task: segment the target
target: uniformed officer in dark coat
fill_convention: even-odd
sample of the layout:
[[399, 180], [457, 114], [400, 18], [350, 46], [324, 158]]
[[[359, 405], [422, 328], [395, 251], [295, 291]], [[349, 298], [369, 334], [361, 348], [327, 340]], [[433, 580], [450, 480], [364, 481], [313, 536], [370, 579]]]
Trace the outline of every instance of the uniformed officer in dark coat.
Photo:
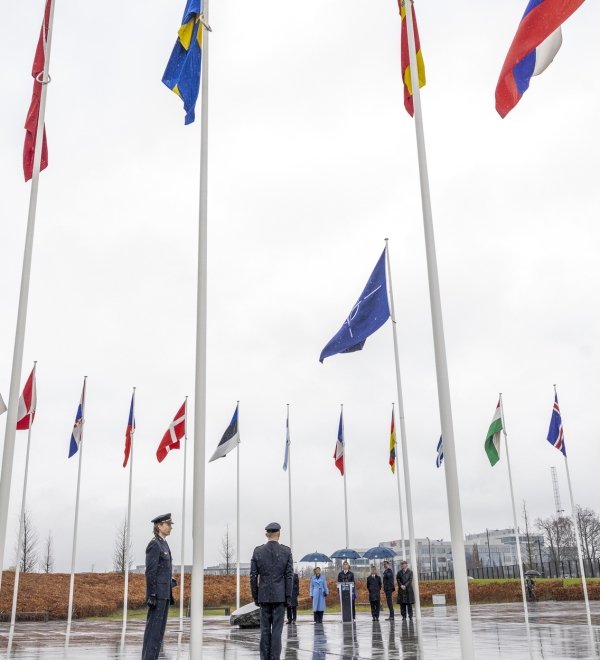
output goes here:
[[287, 623], [289, 624], [296, 623], [297, 617], [297, 611], [299, 591], [299, 575], [294, 572], [293, 577], [292, 589], [292, 593], [290, 603], [287, 607]]
[[383, 588], [386, 598], [387, 605], [389, 609], [389, 619], [385, 620], [394, 620], [394, 607], [392, 594], [395, 590], [395, 581], [393, 572], [389, 565], [389, 561], [384, 561], [383, 584]]
[[251, 559], [250, 576], [250, 582], [253, 600], [261, 609], [261, 623], [260, 656], [261, 660], [279, 660], [281, 652], [281, 635], [283, 627], [285, 608], [291, 604], [293, 577], [293, 562], [290, 548], [279, 543], [281, 526], [277, 523], [270, 523], [265, 527], [267, 542], [255, 548]]
[[171, 514], [167, 513], [156, 517], [151, 521], [154, 525], [154, 535], [146, 549], [146, 600], [148, 607], [147, 620], [144, 635], [142, 654], [142, 660], [156, 660], [160, 652], [168, 616], [169, 605], [174, 603], [172, 589], [176, 582], [172, 578], [172, 561], [170, 549], [166, 539], [171, 532], [172, 525]]
[[380, 603], [382, 583], [381, 577], [376, 573], [376, 568], [373, 564], [371, 567], [371, 573], [367, 578], [367, 589], [368, 591], [372, 617], [374, 621], [378, 621], [380, 613]]

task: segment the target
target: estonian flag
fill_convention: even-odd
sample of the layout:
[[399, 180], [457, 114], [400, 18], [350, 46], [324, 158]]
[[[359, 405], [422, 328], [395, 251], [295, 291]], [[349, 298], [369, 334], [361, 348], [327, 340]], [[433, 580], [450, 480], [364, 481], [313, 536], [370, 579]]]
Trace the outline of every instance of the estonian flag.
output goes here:
[[214, 453], [209, 462], [211, 462], [219, 458], [224, 457], [239, 444], [240, 438], [238, 428], [238, 411], [239, 403], [236, 408], [231, 421], [220, 441]]

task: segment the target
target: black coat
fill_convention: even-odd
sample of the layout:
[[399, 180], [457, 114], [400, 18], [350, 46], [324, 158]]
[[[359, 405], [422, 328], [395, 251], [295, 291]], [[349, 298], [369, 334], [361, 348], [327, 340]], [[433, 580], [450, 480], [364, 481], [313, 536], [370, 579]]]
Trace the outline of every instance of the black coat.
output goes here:
[[376, 574], [377, 575], [369, 575], [367, 578], [367, 588], [369, 595], [369, 601], [376, 601], [380, 600], [380, 596], [382, 585], [382, 581], [380, 576]]
[[275, 541], [270, 541], [255, 548], [251, 559], [250, 580], [252, 595], [254, 602], [259, 604], [268, 603], [287, 603], [291, 602], [293, 579], [293, 562], [290, 548]]
[[146, 567], [145, 571], [146, 581], [146, 598], [151, 596], [160, 599], [168, 599], [172, 598], [172, 561], [170, 549], [166, 540], [159, 536], [154, 536], [146, 548]]
[[394, 575], [392, 569], [388, 567], [388, 568], [384, 570], [383, 575], [383, 589], [386, 593], [395, 591], [395, 584]]
[[[411, 569], [407, 569], [406, 571], [399, 570], [396, 577], [399, 589], [397, 600], [398, 604], [414, 604], [415, 602], [414, 591], [412, 585], [413, 577], [413, 573]], [[404, 585], [405, 589], [400, 588]]]
[[299, 583], [299, 577], [297, 573], [293, 573], [292, 589], [290, 605], [292, 607], [298, 607]]
[[347, 571], [349, 572], [345, 573], [341, 570], [338, 574], [338, 578], [337, 579], [338, 583], [341, 582], [350, 582], [354, 583], [355, 582], [354, 577], [354, 575], [352, 571]]

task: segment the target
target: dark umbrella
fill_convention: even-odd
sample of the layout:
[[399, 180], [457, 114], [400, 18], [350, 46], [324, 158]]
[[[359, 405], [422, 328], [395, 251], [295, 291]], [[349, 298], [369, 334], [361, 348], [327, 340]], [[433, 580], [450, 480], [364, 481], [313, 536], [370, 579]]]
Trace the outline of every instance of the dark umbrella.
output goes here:
[[371, 548], [363, 553], [363, 557], [369, 559], [388, 559], [396, 557], [396, 552], [389, 547], [381, 546], [377, 546]]
[[331, 554], [331, 559], [358, 559], [362, 556], [358, 552], [352, 549], [347, 548], [341, 549], [336, 551]]
[[540, 572], [539, 572], [536, 570], [531, 569], [531, 570], [526, 571], [524, 575], [527, 576], [541, 576]]
[[330, 562], [331, 558], [323, 553], [318, 553], [320, 552], [315, 551], [304, 556], [299, 562]]

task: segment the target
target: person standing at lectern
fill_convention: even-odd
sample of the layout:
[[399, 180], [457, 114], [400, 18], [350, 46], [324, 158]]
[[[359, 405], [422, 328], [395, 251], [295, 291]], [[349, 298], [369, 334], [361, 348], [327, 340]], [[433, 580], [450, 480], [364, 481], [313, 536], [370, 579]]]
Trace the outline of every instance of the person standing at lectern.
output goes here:
[[338, 574], [338, 583], [342, 583], [349, 582], [353, 583], [353, 588], [352, 607], [352, 611], [353, 619], [355, 619], [355, 612], [356, 590], [354, 575], [350, 568], [350, 564], [345, 560], [342, 565], [342, 570]]

